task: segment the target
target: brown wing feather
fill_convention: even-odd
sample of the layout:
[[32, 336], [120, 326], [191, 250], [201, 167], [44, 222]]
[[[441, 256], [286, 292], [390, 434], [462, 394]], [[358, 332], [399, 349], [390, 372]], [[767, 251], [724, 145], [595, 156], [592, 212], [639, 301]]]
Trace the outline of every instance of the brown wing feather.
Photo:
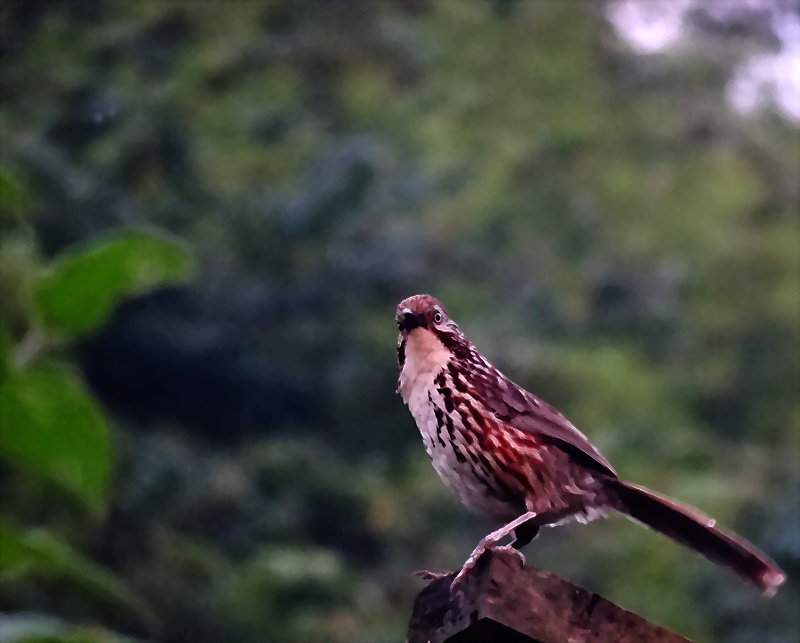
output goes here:
[[463, 336], [456, 326], [448, 330], [438, 329], [434, 330], [442, 344], [452, 352], [455, 358], [448, 366], [455, 381], [463, 380], [472, 390], [472, 394], [482, 400], [487, 409], [494, 413], [496, 417], [513, 427], [536, 435], [567, 453], [576, 461], [587, 467], [617, 479], [617, 474], [611, 465], [590, 441], [560, 412], [513, 382], [482, 357], [475, 347]]
[[616, 478], [617, 474], [611, 465], [590, 441], [562, 414], [556, 409], [520, 387], [494, 368], [490, 367], [494, 373], [484, 372], [476, 375], [476, 383], [485, 404], [497, 417], [517, 429], [532, 433], [563, 450], [577, 461], [584, 465]]

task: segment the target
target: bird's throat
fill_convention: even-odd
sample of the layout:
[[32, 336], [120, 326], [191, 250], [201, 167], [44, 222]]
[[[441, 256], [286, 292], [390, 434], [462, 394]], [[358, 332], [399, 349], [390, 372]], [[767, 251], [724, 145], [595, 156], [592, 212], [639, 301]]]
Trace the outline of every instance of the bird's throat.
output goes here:
[[434, 333], [424, 328], [416, 328], [407, 335], [405, 346], [405, 359], [400, 373], [398, 389], [405, 403], [408, 404], [413, 396], [427, 390], [433, 385], [433, 381], [436, 376], [445, 366], [450, 359], [452, 354], [442, 343]]

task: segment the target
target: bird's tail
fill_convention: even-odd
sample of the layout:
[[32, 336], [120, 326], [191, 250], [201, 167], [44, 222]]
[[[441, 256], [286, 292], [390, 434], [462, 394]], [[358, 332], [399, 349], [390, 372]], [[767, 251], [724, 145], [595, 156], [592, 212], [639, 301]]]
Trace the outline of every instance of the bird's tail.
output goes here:
[[696, 510], [659, 495], [649, 490], [618, 479], [610, 479], [607, 487], [614, 509], [696, 551], [712, 561], [731, 570], [743, 579], [759, 588], [766, 596], [773, 596], [786, 577], [785, 573], [759, 549], [745, 540], [724, 532], [715, 527], [715, 521]]

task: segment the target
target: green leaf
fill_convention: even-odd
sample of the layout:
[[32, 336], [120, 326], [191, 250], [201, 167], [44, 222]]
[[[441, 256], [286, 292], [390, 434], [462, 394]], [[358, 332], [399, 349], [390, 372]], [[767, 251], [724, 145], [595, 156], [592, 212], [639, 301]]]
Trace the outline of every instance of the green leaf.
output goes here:
[[51, 362], [40, 362], [23, 369], [7, 371], [0, 387], [0, 421], [3, 427], [0, 433], [0, 454], [11, 462], [52, 480], [74, 494], [95, 512], [101, 511], [105, 505], [112, 462], [112, 450], [109, 431], [104, 414], [86, 390], [77, 375], [65, 367]]
[[157, 620], [150, 606], [126, 585], [124, 581], [108, 570], [88, 559], [48, 530], [39, 528], [23, 531], [8, 521], [0, 518], [0, 579], [6, 581], [22, 575], [70, 583], [77, 588], [99, 599], [110, 602], [133, 614], [151, 635], [155, 635], [159, 628]]
[[33, 295], [35, 313], [47, 326], [70, 335], [81, 335], [93, 330], [103, 323], [116, 305], [124, 297], [145, 292], [159, 285], [181, 281], [190, 273], [190, 257], [180, 244], [150, 235], [133, 233], [64, 255], [34, 284]]

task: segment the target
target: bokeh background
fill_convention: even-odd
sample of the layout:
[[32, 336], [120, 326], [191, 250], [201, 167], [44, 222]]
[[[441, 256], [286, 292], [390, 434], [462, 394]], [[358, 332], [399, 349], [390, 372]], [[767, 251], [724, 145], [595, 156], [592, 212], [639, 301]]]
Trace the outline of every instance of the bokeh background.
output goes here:
[[765, 548], [789, 572], [790, 580], [773, 601], [663, 538], [619, 518], [546, 531], [527, 551], [528, 559], [684, 635], [704, 641], [787, 642], [799, 640], [800, 244], [798, 233], [800, 5], [766, 0], [613, 2], [478, 0], [167, 2], [6, 0], [2, 5], [0, 218], [0, 412], [3, 460], [0, 529], [0, 631], [6, 642], [402, 641], [413, 598], [423, 585], [410, 571], [457, 567], [490, 525], [462, 509], [437, 480], [408, 413], [396, 395], [394, 306], [405, 296], [422, 291], [437, 294], [480, 349], [518, 382], [562, 409], [628, 478], [690, 502]]

